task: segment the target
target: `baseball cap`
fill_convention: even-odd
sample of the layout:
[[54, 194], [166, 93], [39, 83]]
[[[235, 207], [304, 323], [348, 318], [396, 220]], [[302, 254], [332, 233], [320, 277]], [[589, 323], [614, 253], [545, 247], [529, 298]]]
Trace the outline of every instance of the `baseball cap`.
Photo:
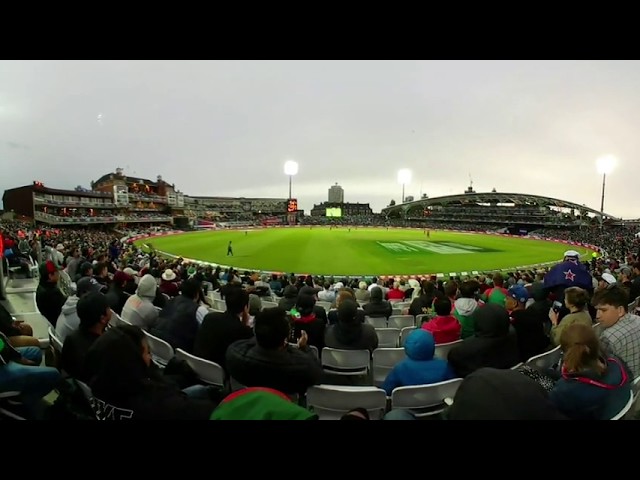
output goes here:
[[608, 273], [603, 273], [600, 279], [606, 282], [607, 284], [612, 285], [616, 283], [616, 279], [615, 278], [612, 274]]
[[79, 279], [76, 285], [76, 296], [80, 297], [88, 293], [99, 292], [103, 289], [102, 285], [97, 282], [94, 278], [90, 277], [83, 277]]
[[528, 290], [524, 286], [520, 285], [513, 285], [507, 292], [510, 297], [516, 300], [521, 303], [526, 303], [530, 296]]
[[44, 278], [49, 276], [47, 275], [54, 273], [59, 270], [58, 268], [53, 261], [49, 260], [46, 261], [40, 264], [39, 269], [39, 273], [41, 278]]
[[579, 258], [580, 256], [579, 252], [578, 252], [574, 250], [569, 250], [564, 253], [564, 257], [575, 257]]

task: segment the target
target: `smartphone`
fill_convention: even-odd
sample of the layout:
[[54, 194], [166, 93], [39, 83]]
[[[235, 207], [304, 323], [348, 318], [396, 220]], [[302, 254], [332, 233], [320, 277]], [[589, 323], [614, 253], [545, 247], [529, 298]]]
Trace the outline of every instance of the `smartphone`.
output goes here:
[[554, 312], [558, 313], [562, 307], [562, 303], [558, 301], [554, 301], [552, 307]]

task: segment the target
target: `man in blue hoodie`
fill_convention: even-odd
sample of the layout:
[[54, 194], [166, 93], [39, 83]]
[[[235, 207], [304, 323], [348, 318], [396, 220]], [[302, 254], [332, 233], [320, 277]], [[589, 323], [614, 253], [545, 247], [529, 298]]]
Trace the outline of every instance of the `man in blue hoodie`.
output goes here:
[[396, 387], [431, 384], [457, 378], [454, 372], [445, 360], [434, 358], [435, 344], [433, 335], [425, 330], [419, 329], [412, 332], [405, 341], [404, 347], [407, 358], [398, 363], [388, 375], [382, 387], [389, 396]]

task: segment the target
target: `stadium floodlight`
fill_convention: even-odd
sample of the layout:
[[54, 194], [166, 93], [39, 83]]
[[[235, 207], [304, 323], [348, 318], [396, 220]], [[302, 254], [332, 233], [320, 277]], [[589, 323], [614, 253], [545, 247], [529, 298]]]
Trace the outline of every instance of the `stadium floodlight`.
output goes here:
[[284, 173], [289, 176], [289, 199], [293, 198], [292, 197], [292, 179], [298, 172], [298, 163], [292, 160], [287, 160], [284, 165]]
[[606, 175], [612, 172], [617, 162], [616, 158], [612, 155], [606, 155], [597, 159], [596, 165], [597, 165], [597, 172], [603, 175], [602, 191], [601, 200], [601, 207], [600, 211], [601, 215], [600, 219], [601, 221], [601, 226], [603, 226], [604, 201], [605, 197], [605, 193]]
[[405, 199], [405, 185], [410, 183], [411, 181], [412, 174], [411, 170], [407, 169], [402, 169], [398, 171], [397, 180], [398, 178], [398, 183], [402, 185], [402, 196], [401, 203], [404, 203]]

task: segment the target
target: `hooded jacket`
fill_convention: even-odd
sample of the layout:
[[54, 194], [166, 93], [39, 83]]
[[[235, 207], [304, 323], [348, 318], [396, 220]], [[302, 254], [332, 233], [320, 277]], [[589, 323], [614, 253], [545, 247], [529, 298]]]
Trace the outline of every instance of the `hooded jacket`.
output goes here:
[[432, 333], [434, 337], [436, 344], [449, 343], [460, 339], [461, 326], [456, 317], [450, 315], [445, 316], [437, 316], [427, 322], [422, 324], [421, 328]]
[[314, 420], [318, 418], [315, 414], [291, 401], [285, 394], [273, 389], [258, 387], [253, 387], [234, 392], [225, 398], [211, 415], [211, 420]]
[[454, 310], [453, 314], [457, 319], [461, 326], [461, 331], [460, 338], [464, 339], [474, 335], [474, 324], [472, 315], [478, 307], [478, 302], [473, 298], [459, 298], [454, 303]]
[[404, 348], [407, 357], [395, 366], [388, 375], [382, 387], [389, 396], [395, 388], [403, 386], [422, 385], [436, 383], [455, 378], [454, 372], [445, 360], [434, 358], [435, 344], [433, 335], [425, 330], [419, 329], [412, 332], [406, 340]]
[[330, 348], [352, 350], [370, 350], [372, 353], [378, 346], [379, 340], [375, 328], [371, 325], [362, 323], [359, 313], [363, 312], [357, 308], [357, 303], [350, 300], [345, 300], [336, 312], [337, 323], [328, 327], [325, 333], [325, 346]]
[[502, 370], [490, 368], [481, 368], [464, 379], [456, 393], [453, 404], [445, 416], [450, 420], [567, 420], [550, 401], [545, 390], [539, 384], [515, 370]]
[[474, 336], [466, 339], [458, 346], [454, 347], [449, 353], [448, 360], [458, 377], [463, 378], [478, 369], [484, 367], [489, 367], [501, 369], [507, 369], [519, 363], [519, 354], [515, 332], [510, 331], [510, 320], [507, 311], [501, 306], [494, 304], [488, 304], [474, 311], [473, 318], [475, 331]]
[[75, 295], [68, 297], [63, 307], [55, 328], [56, 335], [60, 340], [63, 343], [68, 336], [78, 329], [80, 322], [80, 320], [77, 314], [77, 305], [79, 298]]
[[216, 405], [213, 401], [190, 398], [173, 383], [153, 374], [151, 368], [143, 361], [141, 345], [136, 345], [133, 339], [116, 327], [108, 330], [96, 340], [86, 356], [86, 376], [96, 400], [94, 407], [101, 419], [179, 420], [208, 420]]
[[594, 371], [590, 370], [574, 374], [563, 371], [562, 376], [549, 395], [551, 401], [558, 409], [571, 419], [594, 420], [609, 420], [619, 412], [625, 406], [629, 399], [631, 390], [629, 374], [621, 362], [614, 358], [607, 358], [606, 363], [607, 367], [605, 372], [601, 375]]
[[392, 314], [392, 307], [390, 303], [383, 299], [383, 293], [381, 287], [375, 287], [370, 290], [371, 297], [369, 302], [362, 307], [366, 316], [374, 318], [383, 317], [389, 318]]
[[156, 294], [156, 281], [152, 275], [146, 275], [141, 278], [135, 294], [127, 299], [122, 310], [122, 319], [145, 330], [149, 330], [157, 324], [159, 313], [156, 309], [153, 304]]

